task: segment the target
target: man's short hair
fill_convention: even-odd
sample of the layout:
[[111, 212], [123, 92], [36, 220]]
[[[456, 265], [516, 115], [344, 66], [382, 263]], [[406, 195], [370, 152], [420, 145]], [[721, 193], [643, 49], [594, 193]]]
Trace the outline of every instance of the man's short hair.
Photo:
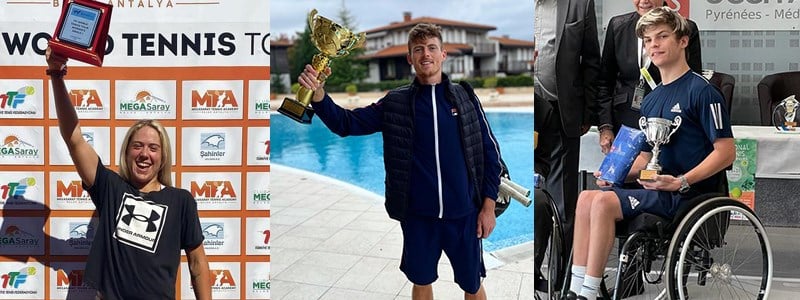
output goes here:
[[644, 37], [644, 32], [652, 27], [664, 24], [668, 25], [676, 35], [678, 39], [691, 34], [691, 29], [688, 24], [688, 21], [675, 10], [668, 7], [656, 7], [651, 10], [640, 18], [636, 25], [636, 29], [635, 29], [637, 37], [642, 38]]
[[414, 42], [418, 42], [423, 41], [430, 38], [438, 38], [441, 46], [442, 40], [441, 29], [442, 28], [434, 24], [426, 23], [420, 23], [413, 27], [410, 31], [408, 35], [408, 50], [411, 54], [411, 47]]

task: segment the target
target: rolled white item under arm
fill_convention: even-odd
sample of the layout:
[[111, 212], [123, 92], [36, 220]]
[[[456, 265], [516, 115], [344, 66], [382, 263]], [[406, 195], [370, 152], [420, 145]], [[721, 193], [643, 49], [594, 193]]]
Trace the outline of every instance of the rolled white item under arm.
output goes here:
[[[530, 206], [531, 202], [532, 202], [524, 192], [529, 193], [529, 190], [522, 188], [522, 192], [512, 186], [513, 185], [507, 184], [511, 181], [505, 181], [501, 180], [501, 183], [499, 187], [499, 197], [503, 197], [508, 196], [516, 200], [526, 207]], [[520, 188], [522, 186], [516, 185]]]
[[514, 182], [507, 178], [503, 177], [501, 177], [501, 183], [505, 183], [512, 187], [515, 190], [526, 197], [530, 196], [530, 190]]

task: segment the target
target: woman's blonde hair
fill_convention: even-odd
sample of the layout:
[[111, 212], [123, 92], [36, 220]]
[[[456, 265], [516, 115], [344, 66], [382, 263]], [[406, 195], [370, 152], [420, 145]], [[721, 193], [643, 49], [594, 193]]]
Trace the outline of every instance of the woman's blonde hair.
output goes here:
[[164, 127], [157, 120], [140, 120], [129, 128], [121, 146], [119, 160], [119, 175], [126, 181], [130, 181], [130, 172], [128, 164], [126, 160], [127, 156], [127, 150], [132, 136], [142, 128], [148, 126], [154, 129], [158, 132], [161, 145], [161, 154], [162, 156], [157, 177], [158, 181], [163, 185], [172, 187], [171, 167], [172, 163], [171, 148], [169, 137]]
[[654, 8], [640, 18], [636, 25], [635, 31], [638, 38], [644, 38], [644, 32], [649, 28], [664, 24], [668, 25], [676, 35], [677, 39], [690, 35], [692, 30], [689, 25], [687, 20], [676, 11], [666, 6]]

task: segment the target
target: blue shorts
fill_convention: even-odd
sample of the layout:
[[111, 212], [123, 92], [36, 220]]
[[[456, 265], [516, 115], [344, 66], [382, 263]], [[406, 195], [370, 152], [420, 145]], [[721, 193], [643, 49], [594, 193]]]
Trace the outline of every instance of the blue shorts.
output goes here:
[[643, 213], [648, 213], [671, 219], [677, 211], [681, 196], [678, 192], [671, 192], [641, 189], [624, 189], [614, 187], [612, 189], [616, 194], [620, 201], [624, 220], [633, 217]]
[[457, 219], [448, 220], [426, 217], [408, 216], [401, 223], [403, 234], [403, 251], [400, 268], [405, 274], [409, 281], [417, 285], [430, 285], [438, 278], [437, 266], [443, 250], [449, 259], [454, 273], [454, 281], [466, 292], [474, 294], [479, 290], [481, 283], [481, 278], [486, 276], [485, 266], [482, 257], [482, 245], [481, 240], [477, 238], [477, 213], [472, 213], [467, 216]]

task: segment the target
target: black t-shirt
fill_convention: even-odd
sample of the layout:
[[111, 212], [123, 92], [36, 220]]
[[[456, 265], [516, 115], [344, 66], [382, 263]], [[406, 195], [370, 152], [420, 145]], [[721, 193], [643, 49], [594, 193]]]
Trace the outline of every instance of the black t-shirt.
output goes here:
[[88, 284], [102, 293], [105, 299], [174, 299], [177, 269], [180, 262], [181, 248], [190, 250], [202, 244], [203, 237], [198, 216], [196, 202], [188, 191], [165, 186], [160, 192], [142, 193], [125, 181], [116, 173], [104, 167], [99, 160], [94, 185], [87, 189], [99, 215], [99, 223], [86, 265], [85, 278]]

